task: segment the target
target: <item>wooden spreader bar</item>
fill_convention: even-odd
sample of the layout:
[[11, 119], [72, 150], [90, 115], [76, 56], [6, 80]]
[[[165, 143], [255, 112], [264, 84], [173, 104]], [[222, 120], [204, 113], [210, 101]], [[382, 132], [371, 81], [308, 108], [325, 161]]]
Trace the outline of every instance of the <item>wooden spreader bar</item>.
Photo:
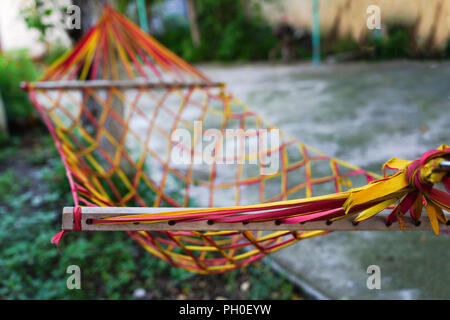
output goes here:
[[89, 80], [85, 81], [73, 80], [63, 80], [61, 81], [45, 81], [29, 83], [23, 82], [21, 86], [23, 90], [37, 89], [54, 90], [81, 90], [89, 88], [94, 89], [102, 89], [117, 88], [132, 89], [143, 88], [160, 89], [177, 88], [208, 87], [223, 87], [225, 83], [219, 82], [173, 82], [169, 83], [165, 82], [155, 82], [140, 80]]
[[[173, 221], [145, 223], [138, 223], [134, 222], [117, 224], [92, 224], [90, 219], [97, 219], [130, 215], [137, 214], [147, 214], [174, 211], [192, 210], [194, 208], [181, 208], [141, 207], [82, 207], [81, 222], [81, 229], [84, 231], [226, 231], [230, 230], [247, 231], [281, 231], [285, 230], [292, 231], [321, 230], [339, 231], [366, 230], [392, 231], [401, 230], [398, 222], [386, 226], [386, 219], [388, 212], [383, 212], [365, 221], [354, 224], [353, 220], [355, 216], [331, 222], [323, 221], [314, 221], [302, 223], [290, 224], [284, 224], [277, 221], [238, 223], [214, 223], [208, 220], [192, 222], [184, 222]], [[420, 222], [417, 226], [409, 216], [405, 215], [406, 227], [408, 231], [419, 230], [432, 230], [427, 214], [423, 214]], [[73, 230], [73, 207], [64, 207], [62, 217], [62, 228], [66, 230]], [[440, 224], [440, 230], [446, 230], [450, 231], [450, 225]]]

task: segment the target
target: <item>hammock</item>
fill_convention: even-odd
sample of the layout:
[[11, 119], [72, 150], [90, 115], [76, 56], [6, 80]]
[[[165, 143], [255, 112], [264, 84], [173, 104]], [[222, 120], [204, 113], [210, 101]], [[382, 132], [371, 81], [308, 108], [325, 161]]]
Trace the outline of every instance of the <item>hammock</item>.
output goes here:
[[[431, 227], [438, 233], [438, 220], [447, 223], [443, 210], [449, 211], [450, 195], [432, 186], [441, 181], [450, 192], [450, 184], [447, 169], [450, 148], [444, 145], [423, 155], [421, 159], [413, 161], [393, 159], [385, 165], [385, 169], [397, 171], [385, 178], [335, 158], [329, 157], [280, 131], [279, 145], [268, 148], [268, 154], [274, 157], [279, 167], [276, 172], [267, 174], [267, 165], [261, 162], [248, 163], [260, 155], [256, 152], [234, 155], [234, 164], [219, 164], [230, 160], [218, 152], [220, 145], [214, 144], [211, 163], [205, 164], [174, 164], [170, 157], [174, 150], [184, 150], [195, 159], [202, 138], [195, 134], [195, 121], [202, 121], [203, 128], [215, 128], [226, 136], [227, 129], [240, 129], [246, 132], [245, 140], [257, 139], [260, 131], [277, 129], [234, 97], [223, 84], [214, 82], [170, 51], [123, 16], [106, 5], [104, 14], [75, 47], [50, 67], [39, 82], [26, 84], [31, 99], [43, 118], [55, 142], [65, 167], [74, 201], [74, 208], [64, 208], [71, 216], [63, 225], [64, 230], [52, 239], [56, 244], [68, 230], [128, 230], [129, 235], [153, 255], [173, 265], [198, 273], [221, 273], [244, 266], [269, 254], [304, 239], [330, 233], [330, 224], [358, 214], [350, 225], [366, 220], [387, 208], [392, 208], [387, 225], [399, 220], [399, 228], [405, 229], [407, 224], [404, 214], [410, 211], [412, 224], [419, 225], [422, 206], [426, 209]], [[193, 134], [191, 143], [180, 143], [171, 139], [178, 128]], [[316, 225], [320, 222], [324, 230], [312, 230], [301, 226]], [[104, 215], [88, 215], [99, 209]], [[158, 209], [147, 211], [151, 207], [163, 207]], [[352, 184], [363, 187], [351, 189]]]

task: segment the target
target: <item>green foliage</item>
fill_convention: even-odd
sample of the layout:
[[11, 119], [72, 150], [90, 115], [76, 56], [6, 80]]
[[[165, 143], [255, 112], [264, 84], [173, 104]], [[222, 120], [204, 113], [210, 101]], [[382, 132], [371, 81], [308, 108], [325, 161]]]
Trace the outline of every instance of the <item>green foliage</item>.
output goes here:
[[338, 40], [330, 44], [330, 46], [329, 51], [333, 53], [342, 53], [355, 51], [359, 49], [359, 45], [350, 35], [346, 37]]
[[[248, 290], [245, 294], [245, 298], [250, 299], [264, 300], [265, 299], [290, 299], [296, 296], [295, 288], [291, 283], [287, 281], [285, 277], [275, 273], [261, 262], [255, 262], [250, 267], [240, 271], [245, 274], [243, 278], [250, 284]], [[226, 287], [228, 290], [236, 292], [241, 290], [240, 286], [240, 282], [235, 281], [237, 271], [223, 275], [227, 284]]]
[[[26, 6], [24, 6], [20, 13], [24, 20], [28, 28], [36, 30], [39, 32], [39, 40], [46, 43], [46, 37], [47, 31], [55, 27], [55, 24], [48, 22], [48, 17], [52, 15], [55, 9], [63, 12], [67, 8], [60, 6], [57, 0], [50, 0], [45, 1], [41, 0], [35, 0], [26, 2]], [[61, 25], [64, 21], [60, 21]]]
[[16, 136], [12, 136], [2, 133], [0, 133], [0, 162], [13, 158], [17, 154], [18, 148], [18, 144], [21, 140]]
[[55, 43], [49, 47], [43, 58], [43, 62], [47, 65], [51, 65], [65, 53], [68, 51], [68, 48], [60, 43]]
[[20, 11], [28, 28], [34, 29], [38, 31], [40, 35], [40, 40], [42, 41], [45, 39], [46, 31], [54, 26], [52, 23], [46, 23], [44, 18], [51, 15], [53, 11], [52, 9], [45, 6], [45, 2], [40, 0], [36, 0], [32, 6], [26, 7]]
[[193, 51], [194, 50], [190, 34], [189, 25], [186, 19], [182, 17], [178, 16], [169, 16], [163, 21], [165, 33], [161, 35], [155, 35], [159, 40], [172, 51], [181, 56], [185, 58], [194, 54]]
[[180, 17], [169, 17], [164, 22], [165, 33], [156, 37], [165, 45], [189, 61], [209, 61], [213, 60], [224, 61], [240, 60], [245, 61], [267, 59], [269, 51], [275, 46], [275, 40], [271, 28], [263, 19], [257, 7], [253, 8], [251, 17], [246, 16], [239, 0], [229, 1], [200, 0], [195, 2], [197, 10], [199, 30], [201, 35], [201, 44], [197, 49], [193, 46], [188, 22]]
[[300, 46], [296, 48], [296, 53], [297, 57], [301, 60], [310, 60], [312, 57], [312, 50], [306, 47]]
[[391, 27], [388, 36], [384, 38], [373, 39], [372, 43], [375, 48], [377, 58], [386, 59], [392, 59], [406, 57], [410, 55], [411, 48], [410, 47], [410, 41], [407, 28], [399, 27]]
[[37, 79], [39, 74], [38, 69], [31, 59], [27, 55], [26, 51], [14, 51], [16, 52], [5, 53], [0, 56], [0, 92], [3, 98], [8, 122], [22, 124], [27, 122], [33, 115], [34, 108], [29, 100], [26, 92], [22, 91], [20, 86], [22, 81], [33, 81]]

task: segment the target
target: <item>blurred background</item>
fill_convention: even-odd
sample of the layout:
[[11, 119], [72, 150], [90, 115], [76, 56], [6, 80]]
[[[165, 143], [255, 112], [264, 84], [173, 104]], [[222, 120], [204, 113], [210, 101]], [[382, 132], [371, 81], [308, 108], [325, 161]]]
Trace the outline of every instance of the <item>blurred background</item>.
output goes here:
[[[370, 298], [405, 299], [450, 298], [450, 289], [444, 285], [450, 281], [445, 263], [450, 257], [447, 235], [434, 237], [431, 232], [377, 232], [341, 233], [304, 241], [248, 268], [223, 275], [200, 276], [172, 267], [146, 253], [124, 233], [79, 234], [65, 238], [59, 253], [48, 241], [60, 228], [61, 207], [73, 204], [63, 166], [47, 131], [19, 84], [23, 81], [35, 81], [96, 22], [102, 11], [102, 3], [108, 2], [178, 55], [195, 65], [214, 81], [224, 81], [235, 95], [267, 119], [298, 139], [326, 153], [378, 173], [382, 163], [393, 157], [413, 159], [443, 143], [449, 144], [450, 98], [450, 0], [198, 0], [147, 0], [73, 1], [1, 0], [0, 5], [0, 299], [7, 299], [259, 299]], [[379, 264], [384, 275], [381, 290], [367, 290], [366, 285], [366, 267], [371, 264]], [[82, 272], [82, 290], [67, 290], [66, 285], [66, 267], [73, 264], [80, 265]], [[81, 8], [81, 29], [67, 29], [67, 8], [73, 4]]]

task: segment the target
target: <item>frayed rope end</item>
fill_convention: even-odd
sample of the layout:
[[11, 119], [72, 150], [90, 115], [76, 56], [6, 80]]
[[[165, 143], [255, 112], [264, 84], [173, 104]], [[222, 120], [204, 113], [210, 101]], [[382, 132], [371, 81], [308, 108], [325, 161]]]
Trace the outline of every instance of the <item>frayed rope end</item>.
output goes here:
[[54, 243], [59, 251], [59, 246], [60, 242], [62, 239], [65, 233], [67, 233], [71, 231], [69, 230], [63, 230], [61, 231], [51, 238], [50, 242], [51, 242], [53, 245]]

